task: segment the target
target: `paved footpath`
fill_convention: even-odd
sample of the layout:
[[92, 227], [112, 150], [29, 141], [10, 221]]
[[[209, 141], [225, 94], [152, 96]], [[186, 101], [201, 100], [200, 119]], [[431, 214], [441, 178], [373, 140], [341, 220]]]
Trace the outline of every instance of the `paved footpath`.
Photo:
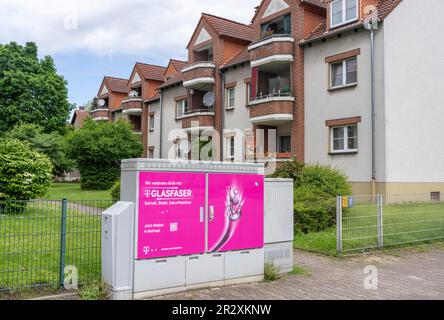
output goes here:
[[[213, 289], [209, 289], [193, 291], [161, 297], [156, 299], [194, 300], [235, 300], [239, 299], [256, 300], [261, 299], [268, 300], [272, 299], [283, 300], [307, 300], [342, 299], [347, 300], [360, 299], [383, 300], [414, 299], [433, 299], [444, 300], [444, 248], [431, 248], [423, 252], [408, 250], [362, 255], [340, 259], [321, 256], [301, 251], [295, 251], [295, 264], [302, 267], [310, 273], [309, 275], [285, 275], [280, 280], [270, 283], [266, 282]], [[364, 273], [365, 266], [376, 266], [378, 270], [378, 290], [365, 290], [364, 281], [368, 275]]]

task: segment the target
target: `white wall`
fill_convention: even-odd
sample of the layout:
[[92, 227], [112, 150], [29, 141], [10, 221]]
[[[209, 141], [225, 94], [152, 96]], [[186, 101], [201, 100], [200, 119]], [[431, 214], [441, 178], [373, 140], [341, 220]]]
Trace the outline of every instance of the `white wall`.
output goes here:
[[385, 38], [385, 59], [387, 146], [387, 181], [392, 182], [444, 182], [444, 86], [443, 82], [444, 68], [444, 20], [442, 16], [444, 9], [444, 0], [404, 0], [384, 22]]
[[[248, 63], [243, 66], [239, 66], [236, 68], [231, 68], [226, 71], [225, 76], [225, 82], [228, 83], [237, 82], [235, 89], [235, 106], [234, 110], [225, 110], [224, 106], [225, 123], [224, 127], [228, 130], [240, 130], [243, 132], [247, 129], [252, 129], [252, 125], [249, 116], [249, 110], [247, 107], [247, 88], [244, 80], [251, 77], [251, 69]], [[225, 145], [223, 159], [226, 159], [228, 155], [228, 149]]]
[[[368, 31], [362, 29], [357, 34], [353, 31], [343, 34], [341, 38], [335, 37], [327, 39], [325, 43], [320, 41], [315, 43], [310, 47], [305, 47], [305, 140], [306, 162], [326, 164], [336, 167], [346, 173], [351, 182], [370, 182], [372, 177], [371, 154], [372, 147], [371, 138], [371, 116], [370, 37]], [[326, 57], [356, 49], [361, 48], [361, 53], [358, 57], [358, 83], [356, 87], [332, 91], [328, 91], [329, 83], [329, 65], [325, 61]], [[329, 129], [324, 122], [328, 120], [347, 118], [361, 116], [362, 122], [358, 124], [359, 150], [358, 154], [336, 155], [329, 155], [330, 149], [330, 140]], [[384, 114], [383, 91], [383, 30], [379, 30], [376, 35], [377, 49], [376, 53], [378, 86], [377, 92], [378, 96], [377, 145], [377, 179], [382, 182], [385, 178], [384, 157], [385, 151], [383, 121]]]
[[168, 139], [170, 134], [173, 130], [182, 129], [182, 121], [176, 121], [176, 105], [175, 98], [181, 96], [187, 95], [186, 89], [182, 86], [176, 86], [162, 91], [162, 135], [161, 140], [162, 146], [162, 150], [161, 159], [168, 159], [168, 154], [170, 150], [174, 145], [172, 141]]
[[149, 125], [150, 119], [148, 116], [148, 146], [150, 147], [154, 147], [154, 158], [160, 158], [160, 101], [155, 101], [157, 102], [150, 103], [148, 106], [149, 110], [148, 108], [149, 113], [154, 113], [155, 123], [155, 127], [153, 132], [149, 131]]

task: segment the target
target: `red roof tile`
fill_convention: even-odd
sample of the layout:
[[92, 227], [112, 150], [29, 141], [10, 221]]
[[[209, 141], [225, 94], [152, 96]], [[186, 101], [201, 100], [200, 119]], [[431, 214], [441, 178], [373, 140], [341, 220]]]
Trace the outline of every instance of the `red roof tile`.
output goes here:
[[117, 78], [113, 77], [104, 77], [104, 82], [107, 87], [109, 91], [113, 92], [124, 93], [129, 93], [128, 83], [128, 79]]
[[160, 100], [160, 95], [161, 94], [157, 93], [155, 95], [145, 101], [147, 103], [148, 103], [154, 102]]
[[159, 87], [161, 89], [166, 88], [175, 84], [177, 84], [183, 82], [183, 74], [179, 72], [179, 73], [173, 75], [167, 80]]
[[71, 125], [76, 125], [80, 127], [84, 126], [83, 125], [83, 122], [90, 116], [89, 112], [85, 110], [79, 110], [81, 109], [74, 111], [73, 117], [71, 121]]
[[250, 54], [247, 48], [244, 48], [246, 49], [240, 51], [239, 53], [226, 63], [222, 66], [220, 68], [222, 69], [227, 68], [232, 66], [250, 61]]
[[140, 68], [139, 69], [142, 73], [142, 75], [145, 79], [150, 80], [164, 81], [164, 76], [166, 69], [165, 67], [154, 65], [142, 63], [136, 63], [136, 68]]
[[220, 36], [225, 36], [234, 38], [248, 41], [252, 41], [254, 36], [253, 34], [253, 30], [252, 26], [220, 17], [205, 13], [201, 14], [214, 29], [216, 33]]
[[171, 58], [171, 62], [175, 69], [179, 72], [189, 63], [187, 61], [183, 61], [172, 59]]

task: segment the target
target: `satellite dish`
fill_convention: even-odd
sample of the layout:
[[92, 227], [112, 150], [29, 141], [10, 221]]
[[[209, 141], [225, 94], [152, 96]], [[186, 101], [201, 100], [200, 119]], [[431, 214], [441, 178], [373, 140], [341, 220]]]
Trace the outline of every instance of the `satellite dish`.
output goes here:
[[130, 92], [129, 97], [133, 98], [138, 96], [138, 92], [135, 90], [134, 90]]
[[205, 94], [203, 98], [203, 102], [204, 106], [209, 107], [215, 106], [214, 105], [215, 101], [215, 97], [214, 93], [210, 91]]
[[106, 105], [106, 101], [104, 99], [100, 99], [98, 103], [98, 104], [100, 107], [104, 107]]

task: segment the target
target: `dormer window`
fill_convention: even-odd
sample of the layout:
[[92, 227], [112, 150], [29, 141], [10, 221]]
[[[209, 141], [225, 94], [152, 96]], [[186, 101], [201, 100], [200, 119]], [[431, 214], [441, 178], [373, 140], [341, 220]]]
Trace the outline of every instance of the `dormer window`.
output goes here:
[[331, 21], [330, 26], [332, 28], [358, 20], [358, 0], [335, 0], [330, 3], [331, 7], [330, 9], [331, 14], [330, 21]]

